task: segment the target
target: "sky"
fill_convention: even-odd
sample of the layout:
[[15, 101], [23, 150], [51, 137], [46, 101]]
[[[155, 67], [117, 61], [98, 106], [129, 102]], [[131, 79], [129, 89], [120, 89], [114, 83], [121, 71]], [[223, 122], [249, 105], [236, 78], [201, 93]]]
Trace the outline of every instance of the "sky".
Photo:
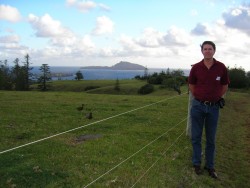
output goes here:
[[133, 0], [27, 0], [0, 0], [0, 58], [2, 62], [7, 59], [9, 66], [13, 64], [14, 59], [18, 58], [23, 62], [25, 54], [29, 54], [31, 66], [40, 66], [45, 63], [51, 66], [112, 66], [121, 61], [126, 61], [144, 66], [148, 68], [159, 68], [190, 69], [191, 65], [203, 59], [199, 45], [206, 40], [212, 40], [216, 45], [216, 52], [214, 57], [225, 64], [228, 68], [240, 67], [250, 72], [250, 0]]

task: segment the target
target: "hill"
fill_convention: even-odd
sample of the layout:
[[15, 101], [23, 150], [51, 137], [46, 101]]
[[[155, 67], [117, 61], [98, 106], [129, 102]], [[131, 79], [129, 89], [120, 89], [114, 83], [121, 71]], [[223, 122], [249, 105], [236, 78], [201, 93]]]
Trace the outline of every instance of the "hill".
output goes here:
[[[0, 113], [1, 117], [0, 126], [0, 152], [10, 150], [0, 155], [0, 187], [132, 187], [132, 183], [138, 187], [215, 187], [219, 188], [230, 187], [246, 187], [250, 184], [249, 129], [249, 120], [250, 108], [249, 93], [229, 92], [226, 97], [227, 102], [221, 113], [217, 136], [217, 161], [216, 166], [220, 179], [215, 181], [204, 172], [200, 177], [195, 175], [191, 164], [192, 147], [189, 139], [185, 135], [188, 95], [178, 96], [171, 94], [143, 96], [123, 95], [91, 94], [82, 92], [0, 91]], [[86, 119], [85, 114], [93, 110], [93, 119]], [[76, 108], [85, 103], [85, 110], [79, 113]], [[128, 88], [134, 87], [134, 80], [131, 86], [128, 82], [120, 87], [130, 86]], [[102, 81], [96, 85], [108, 84]], [[92, 135], [92, 139], [86, 139]], [[83, 136], [86, 140], [80, 140]]]
[[103, 69], [118, 70], [144, 70], [145, 68], [145, 67], [138, 64], [136, 64], [124, 61], [120, 61], [120, 62], [110, 67], [106, 66], [91, 66], [81, 67], [81, 69]]

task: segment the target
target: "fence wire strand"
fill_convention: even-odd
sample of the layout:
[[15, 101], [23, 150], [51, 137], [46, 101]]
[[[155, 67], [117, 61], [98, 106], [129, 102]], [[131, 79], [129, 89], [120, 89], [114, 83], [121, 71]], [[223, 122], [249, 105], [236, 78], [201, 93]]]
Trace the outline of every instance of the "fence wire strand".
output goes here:
[[102, 178], [102, 177], [106, 175], [121, 165], [133, 157], [144, 149], [151, 145], [152, 144], [165, 135], [170, 131], [186, 120], [188, 118], [185, 118], [182, 120], [174, 126], [173, 127], [169, 129], [161, 135], [155, 139], [153, 140], [149, 143], [136, 152], [131, 155], [121, 162], [109, 170], [107, 171], [103, 174], [88, 184], [83, 187], [83, 188], [87, 188], [88, 187], [94, 183], [98, 180]]
[[[85, 125], [68, 130], [63, 132], [46, 137], [38, 140], [21, 145], [10, 149], [5, 150], [0, 152], [0, 155], [4, 153], [5, 153], [21, 148], [46, 140], [47, 140], [54, 137], [67, 133], [80, 129], [84, 128], [88, 126], [92, 125], [108, 120], [122, 115], [136, 111], [153, 105], [164, 102], [165, 101], [175, 98], [179, 96], [181, 95], [176, 95], [175, 96], [164, 99], [157, 102], [142, 106], [125, 112], [112, 116], [111, 116], [107, 118], [90, 123]], [[186, 94], [187, 93], [183, 93], [182, 95]]]
[[[160, 157], [158, 157], [156, 161], [143, 173], [131, 187], [132, 188], [146, 175], [149, 171], [150, 170], [154, 167], [157, 162], [165, 155], [167, 151], [175, 145], [179, 139], [185, 132], [185, 129], [177, 138], [165, 151], [165, 152], [162, 153]], [[186, 121], [186, 118], [185, 119]]]

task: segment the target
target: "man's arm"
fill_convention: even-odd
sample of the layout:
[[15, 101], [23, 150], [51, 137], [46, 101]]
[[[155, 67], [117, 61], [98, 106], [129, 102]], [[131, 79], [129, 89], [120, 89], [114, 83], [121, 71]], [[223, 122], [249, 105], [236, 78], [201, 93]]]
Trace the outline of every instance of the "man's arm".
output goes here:
[[222, 86], [221, 97], [225, 94], [228, 89], [228, 85], [229, 84], [225, 85]]
[[194, 92], [195, 85], [191, 84], [189, 84], [189, 88], [193, 96]]

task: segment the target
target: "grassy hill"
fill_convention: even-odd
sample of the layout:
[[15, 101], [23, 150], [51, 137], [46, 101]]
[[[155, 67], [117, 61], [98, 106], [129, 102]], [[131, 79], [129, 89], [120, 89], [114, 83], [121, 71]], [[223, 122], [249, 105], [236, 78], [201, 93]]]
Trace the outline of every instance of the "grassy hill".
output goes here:
[[[250, 110], [249, 93], [230, 92], [225, 99], [227, 103], [221, 114], [217, 138], [217, 149], [216, 168], [221, 180], [215, 181], [206, 174], [197, 177], [193, 172], [191, 161], [191, 148], [190, 139], [185, 136], [188, 98], [187, 94], [178, 95], [173, 91], [156, 87], [155, 93], [143, 96], [137, 94], [136, 89], [145, 83], [134, 80], [124, 80], [119, 82], [122, 90], [120, 94], [113, 91], [115, 81], [76, 81], [67, 83], [67, 81], [53, 83], [54, 92], [44, 92], [32, 91], [28, 92], [0, 91], [0, 167], [0, 187], [110, 187], [166, 187], [247, 187], [250, 182], [249, 140]], [[99, 88], [87, 91], [83, 89], [91, 85], [99, 86]], [[93, 111], [93, 119], [86, 119], [84, 115]], [[75, 109], [82, 104], [86, 105], [82, 113]], [[30, 143], [31, 144], [18, 148], [14, 148]], [[186, 91], [185, 86], [181, 90]]]
[[[120, 91], [116, 91], [114, 88], [116, 83], [116, 80], [83, 80], [77, 81], [73, 80], [65, 81], [55, 81], [50, 83], [50, 91], [76, 92], [82, 92], [94, 94], [104, 94], [125, 95], [138, 95], [138, 90], [144, 85], [148, 83], [146, 81], [138, 80], [129, 80], [124, 79], [126, 80], [119, 80]], [[154, 85], [154, 89], [155, 91], [150, 95], [161, 95], [172, 94], [176, 94], [177, 92], [170, 88], [162, 88], [158, 85]], [[182, 92], [186, 92], [188, 87], [184, 86], [181, 88]], [[37, 90], [37, 86], [35, 83], [32, 87], [31, 85], [32, 90]]]

